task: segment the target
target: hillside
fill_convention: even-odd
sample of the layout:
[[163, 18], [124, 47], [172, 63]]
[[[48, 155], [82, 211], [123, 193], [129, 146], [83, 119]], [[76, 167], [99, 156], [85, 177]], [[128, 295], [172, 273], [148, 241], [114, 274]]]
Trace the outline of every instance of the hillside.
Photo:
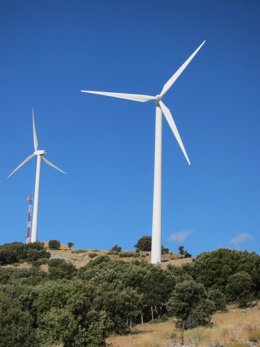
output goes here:
[[[260, 346], [260, 301], [253, 307], [244, 309], [240, 309], [234, 306], [228, 306], [228, 312], [218, 312], [212, 316], [212, 326], [208, 327], [198, 327], [184, 332], [184, 343], [186, 347], [219, 347], [223, 346], [234, 347], [245, 347]], [[107, 339], [107, 343], [111, 347], [180, 347], [181, 336], [179, 331], [175, 328], [173, 319], [159, 323], [147, 323], [143, 325], [138, 325], [134, 328], [133, 333], [125, 336], [112, 336]], [[257, 343], [253, 342], [258, 339]]]
[[[150, 252], [142, 252], [70, 249], [63, 244], [59, 250], [50, 250], [41, 243], [24, 244], [15, 242], [0, 246], [0, 327], [0, 340], [3, 346], [38, 347], [48, 346], [131, 347], [259, 347], [260, 339], [260, 256], [255, 253], [225, 249], [200, 254], [196, 259], [182, 258], [176, 254], [164, 254], [161, 266], [152, 266], [149, 261]], [[182, 331], [184, 331], [184, 342], [180, 345]], [[171, 266], [185, 263], [185, 266]]]
[[[112, 260], [121, 260], [126, 262], [130, 262], [134, 260], [139, 260], [143, 261], [147, 263], [150, 262], [150, 252], [143, 252], [137, 253], [133, 251], [112, 252], [108, 250], [99, 250], [77, 249], [69, 249], [66, 245], [62, 244], [60, 250], [51, 250], [47, 248], [47, 243], [44, 244], [47, 250], [51, 255], [51, 259], [63, 259], [67, 262], [70, 262], [78, 269], [86, 265], [90, 261], [99, 256], [108, 256]], [[169, 264], [180, 266], [184, 264], [192, 262], [192, 258], [184, 258], [178, 254], [173, 253], [171, 254], [166, 254], [162, 256], [162, 262], [160, 266], [164, 268]]]

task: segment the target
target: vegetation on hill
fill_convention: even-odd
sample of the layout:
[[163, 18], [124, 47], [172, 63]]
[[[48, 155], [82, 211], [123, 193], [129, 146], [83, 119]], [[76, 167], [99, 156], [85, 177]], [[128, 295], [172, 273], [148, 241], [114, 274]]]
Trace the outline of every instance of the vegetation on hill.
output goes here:
[[15, 243], [3, 244], [5, 245], [0, 245], [0, 265], [11, 264], [25, 261], [30, 262], [35, 261], [41, 259], [48, 259], [50, 258], [50, 254], [44, 249], [44, 245], [42, 243], [38, 242], [26, 244], [21, 243], [17, 242], [13, 242]]
[[[260, 296], [260, 256], [255, 253], [242, 252], [223, 249], [213, 252], [203, 253], [191, 263], [178, 267], [168, 265], [166, 269], [134, 259], [130, 262], [114, 261], [108, 256], [96, 256], [85, 266], [79, 269], [62, 259], [48, 259], [50, 255], [38, 244], [23, 245], [15, 243], [0, 246], [1, 259], [5, 259], [6, 250], [14, 253], [17, 261], [33, 261], [33, 267], [29, 269], [20, 269], [3, 265], [11, 263], [5, 260], [0, 268], [0, 327], [0, 342], [6, 346], [43, 346], [60, 345], [67, 347], [87, 346], [92, 347], [105, 346], [105, 339], [112, 333], [125, 334], [137, 323], [146, 322], [162, 317], [175, 317], [177, 325], [185, 329], [210, 323], [212, 314], [217, 310], [225, 308], [226, 302], [235, 302], [244, 307]], [[44, 273], [41, 269], [43, 251], [46, 256], [44, 261], [48, 263], [48, 271]], [[41, 253], [36, 258], [30, 254], [30, 250]]]

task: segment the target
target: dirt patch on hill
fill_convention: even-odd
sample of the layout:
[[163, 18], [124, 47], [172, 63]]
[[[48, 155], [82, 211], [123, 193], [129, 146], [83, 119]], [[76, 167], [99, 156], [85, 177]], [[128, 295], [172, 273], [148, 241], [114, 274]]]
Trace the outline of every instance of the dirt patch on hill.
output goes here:
[[[76, 268], [80, 268], [86, 265], [90, 261], [95, 258], [99, 256], [109, 256], [111, 260], [120, 260], [126, 262], [132, 262], [133, 260], [137, 260], [146, 262], [150, 262], [150, 252], [143, 252], [137, 253], [133, 251], [125, 251], [117, 253], [112, 252], [107, 250], [95, 250], [75, 249], [71, 249], [63, 247], [59, 250], [51, 250], [47, 249], [51, 254], [51, 259], [64, 259], [65, 261], [73, 263]], [[162, 262], [160, 266], [165, 269], [167, 265], [170, 264], [177, 266], [192, 262], [192, 258], [183, 258], [176, 254], [168, 254], [162, 256]]]

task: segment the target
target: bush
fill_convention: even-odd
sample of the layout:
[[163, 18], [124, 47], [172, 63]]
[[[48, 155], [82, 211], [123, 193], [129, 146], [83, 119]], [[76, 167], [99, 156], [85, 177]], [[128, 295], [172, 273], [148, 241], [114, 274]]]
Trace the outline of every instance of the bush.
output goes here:
[[111, 251], [116, 252], [121, 252], [122, 248], [123, 247], [121, 247], [116, 244], [116, 245], [111, 248]]
[[15, 263], [26, 261], [30, 262], [35, 261], [41, 258], [46, 258], [47, 260], [50, 256], [50, 254], [44, 250], [44, 247], [42, 243], [38, 242], [26, 244], [15, 242], [13, 243], [6, 244], [0, 246], [0, 265], [10, 264]]
[[226, 307], [226, 300], [225, 296], [221, 291], [217, 289], [212, 289], [214, 290], [210, 290], [208, 294], [208, 298], [213, 302], [216, 310], [224, 310]]
[[2, 249], [4, 250], [0, 250], [0, 265], [10, 264], [14, 263], [19, 262], [19, 259], [16, 251], [9, 249]]
[[161, 251], [162, 255], [167, 254], [169, 254], [169, 248], [167, 248], [162, 245], [161, 247], [162, 251], [162, 253]]
[[55, 240], [50, 240], [48, 244], [49, 249], [56, 250], [60, 250], [61, 243], [59, 242], [61, 241]]
[[136, 251], [151, 251], [151, 245], [152, 239], [151, 241], [151, 236], [144, 236], [140, 238], [134, 247], [136, 248]]
[[228, 278], [228, 282], [226, 288], [226, 292], [229, 300], [232, 301], [238, 301], [239, 305], [239, 307], [246, 307], [252, 301], [253, 295], [253, 285], [252, 280], [250, 276], [247, 272], [243, 271], [236, 273]]
[[70, 250], [74, 245], [74, 243], [72, 242], [68, 242], [67, 244]]
[[192, 280], [184, 280], [183, 282], [177, 283], [167, 304], [167, 309], [169, 313], [177, 317], [177, 326], [181, 327], [186, 329], [195, 327], [199, 325], [204, 325], [210, 323], [211, 315], [214, 313], [215, 309], [214, 303], [208, 299], [206, 291], [203, 285]]
[[185, 251], [184, 246], [180, 245], [178, 248], [179, 252], [180, 255], [184, 255]]
[[76, 269], [72, 263], [67, 263], [65, 260], [61, 259], [53, 259], [48, 262], [49, 277], [51, 279], [71, 279], [76, 273]]
[[89, 255], [89, 258], [92, 258], [90, 259], [94, 258], [98, 256], [98, 254], [94, 252], [90, 253], [89, 253], [88, 257]]
[[193, 276], [195, 280], [203, 284], [207, 289], [220, 289], [224, 293], [230, 276], [242, 271], [247, 272], [251, 277], [254, 287], [254, 292], [255, 298], [257, 291], [260, 295], [260, 256], [254, 252], [250, 253], [246, 251], [239, 251], [227, 249], [219, 249], [219, 250], [200, 254], [193, 263]]
[[0, 293], [0, 327], [1, 325], [0, 334], [0, 341], [1, 346], [10, 346], [33, 347], [39, 346], [33, 327], [33, 320], [29, 312], [24, 310], [18, 305], [13, 303], [13, 298], [9, 297], [9, 295], [5, 293]]
[[127, 257], [139, 257], [140, 255], [141, 254], [130, 252], [121, 252], [120, 254], [119, 252], [119, 256], [120, 258]]
[[183, 258], [189, 258], [193, 256], [186, 250], [185, 251], [184, 245], [183, 247], [182, 245], [178, 247], [179, 253], [181, 255], [185, 257]]

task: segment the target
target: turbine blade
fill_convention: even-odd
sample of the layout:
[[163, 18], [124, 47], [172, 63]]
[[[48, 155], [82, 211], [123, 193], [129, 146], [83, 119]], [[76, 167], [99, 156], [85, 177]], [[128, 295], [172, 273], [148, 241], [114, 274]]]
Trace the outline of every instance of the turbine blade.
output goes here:
[[117, 93], [111, 92], [103, 92], [95, 91], [81, 90], [81, 92], [100, 95], [112, 97], [124, 99], [141, 102], [145, 102], [153, 100], [155, 100], [155, 97], [146, 95], [136, 94]]
[[45, 158], [46, 157], [41, 156], [41, 159], [48, 165], [60, 172], [64, 174], [68, 174], [67, 173], [56, 166]]
[[207, 41], [203, 41], [202, 43], [192, 54], [184, 63], [174, 74], [166, 83], [163, 88], [160, 94], [162, 96], [170, 89], [173, 84], [178, 78], [188, 65], [195, 56], [205, 43]]
[[32, 114], [33, 128], [33, 136], [34, 146], [35, 152], [38, 148], [38, 142], [36, 130], [35, 123], [34, 114], [34, 110], [32, 110]]
[[21, 164], [20, 164], [15, 168], [17, 169], [15, 169], [11, 172], [7, 178], [7, 179], [9, 178], [18, 170], [23, 166], [34, 157], [34, 154], [29, 155]]
[[165, 104], [161, 101], [159, 101], [159, 104], [166, 119], [177, 141], [187, 161], [190, 166], [191, 164], [187, 154], [184, 146], [180, 136], [177, 128], [170, 111]]

